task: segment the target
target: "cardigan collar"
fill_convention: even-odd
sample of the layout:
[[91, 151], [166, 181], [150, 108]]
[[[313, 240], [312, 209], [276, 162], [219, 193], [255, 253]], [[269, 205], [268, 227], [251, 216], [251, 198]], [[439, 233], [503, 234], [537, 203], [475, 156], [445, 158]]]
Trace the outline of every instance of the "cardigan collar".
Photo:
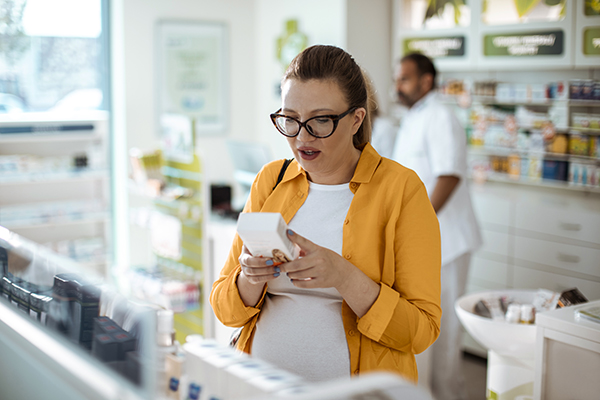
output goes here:
[[[361, 155], [353, 176], [350, 182], [358, 184], [363, 183], [367, 183], [370, 181], [382, 158], [375, 150], [370, 143], [366, 143], [361, 149]], [[282, 181], [282, 182], [286, 182], [296, 178], [300, 175], [304, 175], [304, 179], [307, 179], [306, 171], [300, 165], [296, 159], [289, 166]], [[354, 185], [351, 184], [351, 190]]]

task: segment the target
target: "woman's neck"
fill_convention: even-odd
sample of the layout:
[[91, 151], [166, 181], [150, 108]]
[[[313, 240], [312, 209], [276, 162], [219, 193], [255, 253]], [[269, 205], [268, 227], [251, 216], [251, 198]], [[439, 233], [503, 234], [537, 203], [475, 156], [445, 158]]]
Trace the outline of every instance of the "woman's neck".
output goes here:
[[311, 182], [324, 185], [333, 185], [342, 184], [350, 182], [354, 174], [362, 152], [358, 149], [354, 148], [347, 160], [333, 173], [322, 174], [307, 173], [308, 178]]

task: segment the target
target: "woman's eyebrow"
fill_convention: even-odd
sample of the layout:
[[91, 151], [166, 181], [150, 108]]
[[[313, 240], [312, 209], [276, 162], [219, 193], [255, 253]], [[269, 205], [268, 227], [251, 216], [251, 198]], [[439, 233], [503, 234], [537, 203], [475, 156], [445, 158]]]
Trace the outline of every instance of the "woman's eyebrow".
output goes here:
[[[311, 114], [323, 112], [329, 113], [333, 113], [334, 111], [334, 110], [326, 108], [318, 108], [320, 109], [311, 110], [310, 112]], [[282, 113], [297, 113], [295, 110], [291, 109], [283, 108], [282, 111]]]

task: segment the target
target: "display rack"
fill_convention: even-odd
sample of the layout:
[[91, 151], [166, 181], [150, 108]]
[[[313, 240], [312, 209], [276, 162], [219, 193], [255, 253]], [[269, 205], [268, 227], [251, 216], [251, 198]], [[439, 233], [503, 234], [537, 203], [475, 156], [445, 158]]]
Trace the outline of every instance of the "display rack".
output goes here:
[[109, 127], [108, 114], [103, 111], [91, 111], [74, 115], [43, 113], [27, 113], [15, 115], [3, 115], [0, 119], [0, 224], [29, 239], [49, 247], [93, 269], [106, 276], [108, 263], [111, 259], [111, 219], [109, 151]]
[[[468, 152], [471, 176], [475, 180], [483, 180], [551, 188], [562, 190], [600, 193], [600, 154], [597, 149], [600, 132], [600, 127], [588, 128], [577, 125], [573, 113], [586, 112], [600, 120], [597, 111], [600, 106], [600, 101], [594, 100], [539, 98], [535, 100], [527, 99], [511, 101], [494, 96], [471, 95], [468, 87], [462, 88], [462, 83], [457, 84], [452, 81], [442, 83], [442, 90], [459, 88], [460, 94], [442, 95], [443, 101], [455, 107], [465, 109], [469, 115], [463, 122], [470, 135]], [[552, 151], [552, 139], [543, 138], [537, 148], [530, 148], [518, 143], [517, 132], [525, 132], [528, 139], [534, 132], [542, 139], [544, 126], [552, 123], [553, 135], [562, 135], [564, 144], [562, 150]], [[530, 124], [519, 124], [516, 120], [512, 140], [505, 125], [508, 118], [514, 118], [518, 107], [547, 116]], [[528, 161], [533, 160], [539, 164], [539, 175], [528, 174], [517, 166], [516, 172], [494, 167], [498, 157], [507, 165], [512, 162], [524, 163], [524, 168], [528, 167]], [[549, 162], [564, 163], [564, 176], [553, 178], [542, 174], [543, 164]], [[484, 138], [491, 129], [505, 131], [506, 141], [501, 145], [487, 143]], [[586, 151], [572, 154], [570, 141], [582, 137], [588, 142]], [[482, 106], [485, 114], [497, 107], [508, 116], [503, 119], [481, 115]], [[560, 121], [555, 126], [551, 116], [554, 109], [558, 109], [563, 114]], [[550, 84], [538, 84], [543, 90], [543, 95], [547, 96]], [[563, 97], [570, 88], [567, 80], [564, 89]], [[521, 84], [522, 89], [527, 88], [530, 93], [532, 85]], [[473, 86], [482, 85], [488, 82], [475, 82]], [[473, 132], [479, 129], [477, 137]], [[498, 83], [489, 82], [494, 87]]]
[[[206, 228], [207, 208], [205, 184], [199, 157], [195, 153], [189, 163], [168, 159], [159, 150], [147, 156], [142, 155], [139, 160], [143, 166], [145, 158], [152, 158], [160, 164], [160, 174], [154, 176], [154, 180], [162, 182], [160, 191], [149, 189], [148, 180], [132, 180], [129, 185], [131, 221], [137, 231], [143, 231], [146, 235], [146, 247], [154, 254], [145, 265], [134, 265], [129, 272], [131, 282], [135, 282], [134, 290], [138, 296], [175, 311], [174, 324], [177, 340], [184, 344], [186, 335], [195, 334], [203, 334], [206, 324], [204, 316], [207, 296], [204, 275], [208, 264]], [[163, 241], [165, 234], [171, 236]]]

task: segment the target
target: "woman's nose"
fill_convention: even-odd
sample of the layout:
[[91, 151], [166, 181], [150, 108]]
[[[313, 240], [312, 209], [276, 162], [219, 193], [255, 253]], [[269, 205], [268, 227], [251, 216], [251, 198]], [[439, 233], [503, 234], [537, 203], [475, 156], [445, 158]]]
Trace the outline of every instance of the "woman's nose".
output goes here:
[[306, 127], [304, 126], [302, 126], [296, 138], [301, 141], [304, 142], [312, 141], [312, 140], [316, 139], [314, 136], [310, 135]]

